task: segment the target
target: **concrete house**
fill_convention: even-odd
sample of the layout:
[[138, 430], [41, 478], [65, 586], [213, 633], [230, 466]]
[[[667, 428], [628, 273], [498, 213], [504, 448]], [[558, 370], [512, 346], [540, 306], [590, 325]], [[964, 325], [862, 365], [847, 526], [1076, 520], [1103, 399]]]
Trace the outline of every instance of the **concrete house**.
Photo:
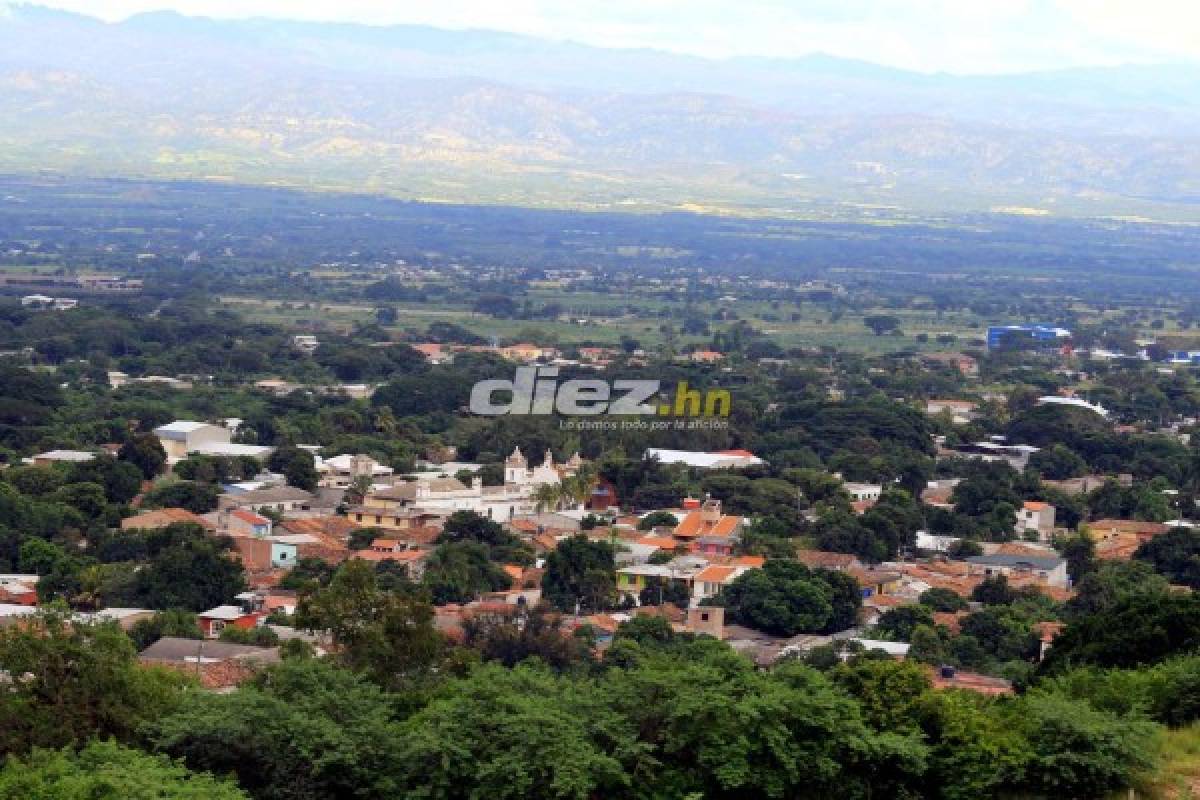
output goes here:
[[1012, 578], [1026, 577], [1033, 578], [1034, 582], [1057, 588], [1069, 588], [1070, 581], [1067, 571], [1067, 562], [1056, 555], [1041, 556], [1024, 553], [998, 553], [991, 555], [975, 556], [967, 559], [969, 574], [986, 576], [1001, 575]]
[[189, 453], [197, 452], [202, 448], [215, 444], [229, 444], [231, 440], [231, 432], [225, 427], [206, 423], [182, 420], [177, 420], [168, 424], [157, 427], [153, 432], [159, 439], [168, 457], [168, 462], [172, 463], [186, 458]]
[[1017, 513], [1017, 519], [1015, 529], [1018, 534], [1030, 531], [1036, 532], [1038, 540], [1044, 542], [1049, 541], [1052, 536], [1055, 525], [1056, 508], [1052, 504], [1038, 501], [1026, 501]]
[[250, 612], [237, 605], [222, 605], [197, 614], [198, 625], [206, 638], [217, 638], [226, 627], [232, 627], [249, 630], [257, 626], [259, 617], [256, 613]]
[[248, 456], [261, 459], [267, 456], [273, 451], [272, 447], [231, 443], [232, 430], [222, 425], [183, 420], [178, 420], [154, 429], [154, 433], [160, 441], [168, 457], [168, 464], [173, 464], [185, 458], [190, 454], [233, 457], [240, 456]]

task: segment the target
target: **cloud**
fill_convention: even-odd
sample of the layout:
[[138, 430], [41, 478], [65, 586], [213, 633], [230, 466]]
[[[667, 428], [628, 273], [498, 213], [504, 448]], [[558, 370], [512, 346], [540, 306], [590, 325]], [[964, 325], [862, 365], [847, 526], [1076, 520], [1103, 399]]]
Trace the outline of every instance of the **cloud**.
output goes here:
[[510, 0], [440, 0], [436, 3], [400, 3], [374, 0], [42, 0], [48, 4], [115, 21], [141, 11], [169, 7], [186, 14], [221, 17], [265, 16], [324, 21], [352, 21], [370, 24], [418, 23], [454, 28], [487, 28], [607, 46], [655, 48], [713, 57], [754, 55], [784, 57], [821, 52], [925, 71], [998, 72], [1144, 61], [1200, 61], [1200, 5], [1178, 0], [780, 0]]

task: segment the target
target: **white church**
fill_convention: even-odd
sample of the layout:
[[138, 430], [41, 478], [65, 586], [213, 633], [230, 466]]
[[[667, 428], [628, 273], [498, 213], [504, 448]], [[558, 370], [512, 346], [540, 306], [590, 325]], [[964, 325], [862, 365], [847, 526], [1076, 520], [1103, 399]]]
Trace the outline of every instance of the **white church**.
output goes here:
[[542, 463], [532, 468], [518, 446], [504, 462], [504, 484], [500, 486], [485, 486], [477, 475], [468, 486], [453, 476], [400, 484], [367, 497], [364, 506], [432, 512], [447, 515], [457, 511], [468, 510], [505, 524], [514, 517], [535, 513], [534, 491], [540, 485], [561, 483], [564, 477], [574, 474], [584, 462], [577, 452], [564, 464], [556, 464], [551, 451], [547, 450]]

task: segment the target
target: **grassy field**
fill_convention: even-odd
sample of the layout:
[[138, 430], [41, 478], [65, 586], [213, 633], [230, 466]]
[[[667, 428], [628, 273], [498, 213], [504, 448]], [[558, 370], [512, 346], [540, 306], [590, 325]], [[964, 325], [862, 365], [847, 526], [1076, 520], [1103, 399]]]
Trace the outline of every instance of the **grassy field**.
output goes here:
[[[572, 296], [572, 306], [565, 306], [568, 317], [578, 321], [499, 319], [465, 308], [432, 304], [420, 307], [397, 305], [398, 320], [392, 331], [425, 330], [434, 321], [452, 322], [487, 339], [532, 339], [539, 343], [572, 344], [615, 344], [628, 335], [648, 348], [659, 348], [667, 340], [660, 328], [668, 319], [663, 312], [669, 304], [659, 301], [637, 302], [636, 314], [624, 313], [628, 298]], [[785, 348], [828, 345], [862, 353], [882, 353], [906, 349], [935, 350], [967, 346], [970, 340], [983, 338], [983, 323], [973, 315], [900, 310], [889, 312], [900, 319], [903, 335], [876, 336], [863, 324], [863, 316], [879, 312], [848, 313], [835, 319], [818, 306], [801, 306], [798, 319], [791, 319], [795, 306], [784, 315], [772, 310], [768, 303], [731, 305], [733, 312]], [[272, 301], [258, 298], [224, 296], [220, 302], [254, 319], [290, 327], [301, 327], [305, 321], [317, 320], [340, 331], [375, 319], [375, 307], [364, 304]], [[675, 336], [676, 347], [706, 344], [710, 336]], [[944, 345], [935, 340], [939, 334], [953, 334], [958, 342]], [[711, 332], [730, 329], [734, 322], [711, 322]], [[918, 342], [914, 337], [922, 332], [928, 335], [928, 342]], [[670, 321], [678, 328], [678, 318]]]
[[1162, 763], [1157, 773], [1149, 777], [1139, 791], [1132, 795], [1122, 793], [1120, 797], [1154, 798], [1158, 800], [1191, 800], [1200, 796], [1200, 723], [1189, 727], [1168, 731], [1163, 742]]
[[[931, 308], [901, 308], [843, 307], [835, 312], [826, 304], [772, 300], [737, 295], [734, 289], [728, 299], [699, 301], [686, 307], [678, 285], [650, 285], [641, 290], [595, 291], [565, 288], [548, 281], [531, 283], [519, 300], [535, 308], [554, 306], [562, 310], [557, 319], [504, 319], [477, 312], [464, 302], [405, 302], [390, 304], [399, 316], [391, 331], [421, 337], [432, 322], [452, 322], [488, 340], [527, 340], [546, 345], [615, 344], [627, 335], [647, 349], [661, 349], [671, 338], [677, 351], [691, 346], [708, 346], [712, 334], [732, 327], [743, 320], [785, 349], [833, 345], [843, 350], [871, 355], [901, 351], [939, 351], [982, 347], [987, 325], [1010, 319], [987, 319], [967, 309], [937, 311]], [[221, 302], [259, 320], [291, 327], [309, 327], [314, 321], [339, 331], [375, 320], [375, 306], [369, 302], [322, 302], [315, 296], [265, 300], [262, 296], [228, 295]], [[1136, 317], [1140, 336], [1200, 336], [1180, 329], [1163, 307], [1100, 309], [1067, 302], [1071, 312], [1085, 323], [1123, 327], [1128, 316]], [[356, 294], [366, 277], [326, 268], [311, 275]], [[899, 321], [899, 333], [876, 336], [863, 321], [872, 314], [895, 316]], [[679, 332], [685, 313], [707, 319], [709, 335], [684, 335]], [[668, 324], [675, 330], [669, 336], [661, 329]], [[723, 310], [725, 320], [713, 320]], [[1149, 324], [1160, 319], [1157, 330]]]

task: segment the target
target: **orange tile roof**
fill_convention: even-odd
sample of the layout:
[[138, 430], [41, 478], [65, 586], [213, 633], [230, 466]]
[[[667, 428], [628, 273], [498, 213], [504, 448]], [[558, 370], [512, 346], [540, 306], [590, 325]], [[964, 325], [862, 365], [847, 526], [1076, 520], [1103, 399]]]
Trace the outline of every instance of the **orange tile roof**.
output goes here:
[[706, 522], [702, 511], [694, 511], [688, 513], [672, 532], [674, 536], [680, 538], [693, 538], [701, 536], [730, 536], [741, 523], [741, 516], [722, 515], [714, 523]]
[[372, 541], [371, 546], [373, 548], [378, 548], [395, 549], [399, 544], [398, 540], [393, 539], [377, 538]]
[[858, 559], [852, 554], [839, 553], [809, 549], [797, 549], [797, 558], [800, 562], [811, 568], [844, 569], [854, 566], [858, 563]]
[[268, 519], [256, 513], [240, 508], [231, 510], [231, 515], [251, 525], [264, 525], [269, 523]]
[[734, 557], [730, 563], [736, 566], [744, 566], [754, 568], [760, 568], [765, 565], [766, 558], [761, 556], [743, 555]]
[[916, 604], [914, 600], [893, 595], [879, 595], [877, 594], [863, 600], [863, 605], [878, 608], [894, 608], [906, 605], [911, 605]]
[[930, 671], [932, 687], [936, 689], [963, 689], [989, 695], [1010, 695], [1015, 693], [1011, 683], [1007, 680], [965, 671], [956, 670], [954, 676], [949, 678], [943, 677], [938, 669], [930, 667]]
[[1141, 547], [1142, 541], [1134, 534], [1118, 534], [1114, 536], [1106, 537], [1097, 542], [1095, 546], [1097, 557], [1104, 560], [1128, 560], [1132, 558], [1134, 553]]
[[213, 525], [205, 519], [185, 509], [175, 507], [146, 511], [120, 521], [122, 530], [141, 529], [155, 529], [179, 522], [189, 522], [211, 529]]
[[935, 624], [944, 626], [953, 633], [958, 633], [960, 629], [960, 619], [968, 613], [962, 610], [958, 612], [934, 612], [933, 616]]
[[936, 487], [923, 489], [920, 495], [921, 502], [931, 505], [948, 505], [954, 489], [943, 487]]
[[547, 551], [556, 549], [558, 544], [557, 538], [551, 534], [543, 533], [534, 536], [532, 540], [536, 548], [540, 548]]
[[639, 544], [652, 545], [664, 550], [674, 550], [679, 543], [670, 537], [666, 537], [644, 536], [634, 541]]
[[733, 534], [741, 522], [741, 517], [737, 516], [727, 516], [720, 517], [713, 529], [708, 535], [729, 536]]
[[1015, 541], [1002, 543], [995, 551], [997, 554], [1014, 555], [1041, 556], [1052, 556], [1056, 555], [1054, 551], [1045, 547], [1040, 547]]
[[1062, 631], [1065, 627], [1064, 623], [1052, 621], [1045, 621], [1037, 623], [1033, 626], [1033, 630], [1043, 642], [1052, 642]]
[[1048, 503], [1039, 501], [1026, 501], [1022, 504], [1024, 509], [1032, 511], [1041, 511], [1046, 509], [1049, 505]]
[[443, 351], [443, 345], [436, 343], [420, 343], [411, 345], [413, 349], [421, 353], [427, 357], [435, 357], [441, 355]]
[[405, 563], [418, 561], [428, 557], [430, 551], [418, 550], [411, 550], [395, 552], [389, 551], [361, 550], [353, 552], [350, 557], [373, 562], [379, 562], [390, 560]]
[[1114, 519], [1100, 519], [1086, 523], [1090, 530], [1098, 532], [1106, 531], [1111, 532], [1157, 535], [1168, 531], [1170, 527], [1160, 523], [1136, 520]]
[[711, 565], [702, 570], [693, 577], [693, 581], [713, 583], [724, 583], [728, 580], [738, 571], [736, 567], [731, 566]]
[[585, 623], [590, 625], [595, 628], [608, 633], [615, 633], [620, 624], [616, 619], [609, 615], [604, 614], [590, 615], [585, 619]]
[[524, 574], [524, 570], [521, 566], [515, 565], [506, 565], [501, 568], [510, 576], [515, 586], [520, 583]]
[[391, 531], [390, 535], [398, 540], [403, 541], [411, 545], [430, 545], [434, 544], [442, 532], [441, 528], [433, 526], [415, 526]]
[[294, 534], [325, 535], [341, 540], [347, 539], [352, 532], [364, 527], [345, 517], [339, 516], [330, 516], [296, 519], [284, 519], [279, 526]]
[[852, 567], [844, 571], [853, 577], [862, 586], [866, 587], [898, 581], [902, 576], [900, 572], [878, 570], [856, 567]]

